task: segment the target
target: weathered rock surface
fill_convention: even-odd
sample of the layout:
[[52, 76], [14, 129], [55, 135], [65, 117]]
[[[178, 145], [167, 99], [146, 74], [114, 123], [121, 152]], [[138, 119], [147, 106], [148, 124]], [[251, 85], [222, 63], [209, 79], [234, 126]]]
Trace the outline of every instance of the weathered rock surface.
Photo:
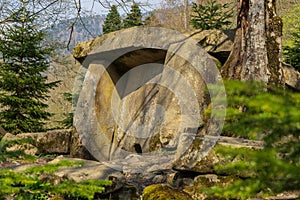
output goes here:
[[184, 185], [183, 187], [183, 191], [184, 191], [190, 195], [193, 199], [209, 199], [202, 191], [201, 193], [201, 189], [205, 188], [209, 188], [213, 186], [217, 186], [224, 187], [230, 184], [234, 181], [238, 180], [238, 177], [230, 176], [219, 176], [215, 174], [207, 174], [203, 175], [199, 175], [197, 176], [193, 179], [193, 183], [190, 185]]
[[[208, 152], [203, 151], [203, 143], [204, 137], [198, 137], [193, 141], [193, 145], [180, 157], [173, 163], [173, 168], [182, 171], [189, 171], [202, 173], [214, 173], [214, 165], [225, 163], [232, 162], [227, 160], [222, 156], [218, 155], [215, 150], [224, 146], [229, 146], [236, 149], [238, 151], [239, 148], [262, 149], [263, 145], [262, 141], [257, 141], [238, 138], [222, 137], [218, 137], [216, 146], [212, 150], [206, 151]], [[215, 137], [208, 138], [213, 141]]]
[[79, 136], [75, 129], [65, 129], [63, 130], [55, 130], [46, 132], [34, 133], [24, 133], [16, 135], [11, 134], [7, 132], [2, 139], [5, 140], [10, 140], [29, 139], [30, 141], [29, 143], [14, 145], [8, 149], [13, 151], [18, 150], [23, 150], [26, 154], [30, 155], [49, 154], [69, 155], [75, 158], [80, 158], [90, 160], [96, 160], [83, 145]]
[[20, 150], [26, 150], [28, 154], [34, 155], [39, 154], [69, 154], [70, 150], [70, 146], [71, 132], [70, 130], [52, 130], [54, 131], [50, 131], [42, 133], [26, 133], [15, 135], [8, 133], [3, 137], [3, 140], [9, 140], [28, 139], [32, 140], [31, 144], [26, 145], [26, 147], [21, 145], [21, 146], [16, 145], [16, 146], [11, 147], [12, 149], [16, 149], [20, 148]]
[[162, 185], [158, 184], [157, 185], [153, 185], [146, 187], [142, 196], [143, 199], [146, 200], [154, 200], [158, 199], [171, 200], [175, 199], [186, 200], [192, 200], [192, 198], [186, 193], [175, 189], [170, 187], [171, 186], [160, 184]]
[[96, 160], [90, 153], [82, 143], [82, 141], [79, 136], [79, 135], [75, 129], [72, 129], [71, 131], [72, 137], [70, 139], [70, 151], [69, 153], [71, 157], [75, 158], [79, 158], [89, 160]]
[[[205, 91], [206, 83], [214, 83], [218, 70], [208, 54], [203, 49], [198, 47], [197, 43], [193, 38], [196, 34], [189, 38], [177, 32], [164, 29], [146, 27], [144, 28], [133, 28], [111, 33], [91, 41], [78, 45], [74, 50], [74, 57], [82, 62], [83, 66], [87, 68], [76, 110], [74, 119], [76, 128], [80, 135], [83, 142], [98, 160], [103, 161], [124, 158], [132, 153], [143, 153], [152, 152], [164, 148], [175, 148], [181, 142], [180, 134], [184, 132], [191, 132], [190, 136], [196, 134], [198, 127], [202, 126], [203, 122], [202, 118], [206, 95]], [[210, 48], [217, 53], [217, 45], [221, 46], [225, 52], [225, 46], [214, 40], [226, 38], [218, 33], [216, 37], [207, 39], [210, 34], [206, 33], [201, 39], [201, 41], [211, 42], [216, 48]]]
[[[186, 36], [192, 39], [198, 43], [209, 53], [215, 55], [221, 54], [223, 53], [229, 55], [232, 47], [234, 38], [235, 30], [228, 30], [224, 31], [220, 30], [206, 30], [202, 31], [194, 31], [189, 33], [185, 33]], [[103, 42], [108, 39], [113, 42], [114, 48], [122, 47], [121, 43], [125, 41], [126, 44], [129, 41], [135, 40], [134, 36], [130, 38], [126, 38], [127, 40], [114, 41], [114, 37], [118, 36], [119, 32], [113, 32], [108, 34], [103, 35], [93, 40], [84, 42], [81, 43], [74, 48], [73, 55], [75, 58], [81, 62], [83, 62], [87, 55], [91, 53], [95, 49], [102, 45]], [[131, 30], [121, 30], [120, 32], [126, 32]], [[225, 57], [215, 57], [219, 59], [222, 58], [227, 58]], [[147, 35], [142, 35], [141, 38]], [[171, 37], [170, 40], [174, 40]], [[160, 38], [155, 38], [158, 39]]]
[[54, 164], [59, 162], [60, 161], [65, 160], [77, 162], [81, 162], [84, 164], [81, 166], [61, 168], [58, 172], [53, 173], [57, 176], [69, 178], [69, 180], [73, 180], [77, 182], [80, 182], [86, 180], [115, 180], [116, 182], [115, 188], [116, 190], [121, 188], [125, 183], [125, 178], [123, 174], [119, 171], [109, 167], [105, 165], [95, 161], [87, 160], [76, 158], [57, 157], [57, 158], [49, 162], [49, 164]]
[[235, 30], [224, 30], [226, 31], [218, 30], [205, 30], [203, 31], [198, 31], [190, 33], [187, 35], [196, 41], [211, 55], [219, 60], [223, 64], [224, 64], [228, 57], [231, 51], [233, 44], [235, 32]]
[[294, 89], [300, 91], [300, 72], [296, 71], [292, 66], [284, 64], [283, 67], [284, 74], [285, 78], [285, 84]]
[[[214, 174], [214, 166], [221, 163], [230, 162], [217, 154], [215, 150], [208, 149], [203, 143], [204, 139], [200, 137], [198, 130], [203, 124], [202, 117], [196, 119], [197, 123], [193, 123], [196, 115], [202, 116], [206, 102], [205, 83], [214, 82], [215, 78], [210, 68], [201, 68], [204, 77], [200, 75], [192, 63], [197, 61], [202, 64], [210, 62], [205, 53], [192, 51], [189, 45], [179, 42], [187, 39], [177, 35], [157, 34], [156, 30], [149, 28], [140, 29], [132, 28], [108, 34], [91, 41], [80, 44], [74, 49], [74, 57], [81, 62], [86, 69], [84, 75], [85, 79], [83, 83], [75, 115], [75, 123], [82, 141], [98, 160], [102, 161], [106, 165], [123, 172], [127, 180], [131, 178], [142, 185], [146, 186], [151, 183], [162, 183], [167, 182], [180, 187], [190, 187], [194, 188], [209, 183], [219, 182], [225, 184], [232, 179], [223, 179]], [[203, 46], [211, 55], [215, 56], [223, 63], [227, 58], [232, 47], [233, 34], [219, 31], [205, 31], [200, 33], [194, 33], [188, 38], [196, 40], [196, 44]], [[222, 137], [204, 140], [213, 147], [217, 141], [217, 148], [229, 145], [234, 148], [244, 147], [258, 149], [262, 148], [262, 142]], [[189, 83], [189, 87], [185, 87], [172, 71], [175, 71]], [[190, 98], [189, 91], [195, 91], [195, 99]], [[195, 180], [195, 173], [205, 174]], [[167, 154], [159, 155], [162, 150], [166, 150]], [[289, 78], [290, 86], [296, 83]], [[180, 95], [187, 97], [183, 103]], [[200, 112], [192, 115], [192, 110], [197, 110]], [[175, 94], [177, 90], [183, 92], [179, 95]], [[180, 175], [192, 173], [190, 177]], [[169, 38], [169, 42], [165, 44], [165, 38]], [[157, 80], [166, 80], [161, 83]], [[194, 99], [198, 104], [193, 104]], [[150, 65], [145, 66], [150, 63], [157, 63]], [[144, 177], [140, 181], [138, 177]]]

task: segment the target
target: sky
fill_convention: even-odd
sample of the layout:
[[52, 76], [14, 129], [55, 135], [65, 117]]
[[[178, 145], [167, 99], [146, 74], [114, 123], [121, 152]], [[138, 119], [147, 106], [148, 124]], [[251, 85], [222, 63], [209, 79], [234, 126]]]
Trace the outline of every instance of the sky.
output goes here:
[[[94, 5], [93, 2], [93, 0], [82, 0], [82, 7], [89, 11], [93, 10], [94, 14], [107, 14], [108, 12], [108, 10], [103, 8], [100, 4], [95, 1]], [[152, 10], [160, 7], [162, 0], [136, 0], [136, 2], [145, 3], [151, 4], [148, 6], [146, 6], [142, 8], [142, 12], [144, 12]], [[122, 11], [122, 9], [119, 9], [119, 11], [121, 14], [125, 11]]]

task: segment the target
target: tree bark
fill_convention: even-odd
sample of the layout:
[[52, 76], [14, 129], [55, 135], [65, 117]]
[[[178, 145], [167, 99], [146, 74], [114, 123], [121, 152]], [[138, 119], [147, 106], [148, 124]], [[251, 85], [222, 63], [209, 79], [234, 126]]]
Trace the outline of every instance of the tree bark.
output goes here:
[[184, 15], [185, 19], [184, 18], [185, 21], [184, 22], [185, 30], [188, 30], [189, 26], [189, 10], [188, 6], [189, 2], [188, 0], [184, 0], [184, 13], [185, 17]]
[[238, 21], [236, 34], [233, 48], [229, 57], [222, 69], [222, 73], [223, 77], [231, 79], [260, 81], [270, 85], [283, 85], [283, 74], [281, 64], [281, 45], [282, 23], [281, 19], [276, 14], [275, 0], [237, 0], [238, 17]]

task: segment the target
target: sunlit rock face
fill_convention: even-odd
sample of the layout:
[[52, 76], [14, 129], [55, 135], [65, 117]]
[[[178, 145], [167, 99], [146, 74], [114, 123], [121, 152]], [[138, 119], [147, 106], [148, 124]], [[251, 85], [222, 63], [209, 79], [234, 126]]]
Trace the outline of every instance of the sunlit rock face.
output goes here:
[[284, 64], [283, 66], [283, 70], [285, 78], [285, 84], [289, 87], [295, 90], [300, 91], [300, 72], [296, 70], [296, 69], [291, 66]]
[[79, 44], [74, 50], [74, 57], [82, 63], [83, 67], [82, 79], [83, 83], [75, 87], [79, 96], [74, 118], [75, 126], [83, 141], [93, 156], [102, 161], [124, 158], [132, 153], [156, 153], [161, 152], [165, 149], [172, 151], [175, 155], [180, 154], [187, 149], [192, 142], [186, 143], [187, 139], [182, 140], [181, 134], [185, 134], [189, 137], [195, 137], [203, 123], [203, 111], [207, 97], [206, 83], [213, 83], [216, 79], [216, 66], [204, 49], [200, 48], [198, 42], [174, 31], [145, 27], [143, 28], [133, 28], [111, 33], [100, 37], [92, 41]]

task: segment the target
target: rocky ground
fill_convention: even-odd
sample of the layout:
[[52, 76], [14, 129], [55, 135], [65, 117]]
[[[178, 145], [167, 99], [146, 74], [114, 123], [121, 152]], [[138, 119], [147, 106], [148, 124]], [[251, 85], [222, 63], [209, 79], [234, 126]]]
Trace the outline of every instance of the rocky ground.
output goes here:
[[[201, 185], [206, 182], [210, 184], [223, 181], [223, 179], [214, 174], [202, 174], [194, 172], [182, 171], [178, 171], [166, 166], [161, 168], [151, 166], [151, 159], [148, 159], [147, 167], [143, 165], [144, 172], [140, 171], [139, 161], [142, 163], [146, 164], [144, 157], [133, 155], [131, 159], [126, 159], [126, 161], [119, 162], [120, 166], [122, 164], [125, 171], [118, 171], [106, 165], [110, 163], [102, 163], [95, 161], [86, 160], [75, 158], [71, 158], [67, 156], [61, 156], [49, 158], [45, 157], [37, 159], [32, 165], [20, 160], [12, 161], [2, 162], [0, 169], [7, 168], [12, 169], [15, 171], [21, 171], [33, 166], [39, 165], [52, 164], [62, 160], [77, 161], [82, 161], [85, 163], [82, 167], [68, 168], [64, 168], [55, 173], [53, 177], [59, 178], [66, 177], [71, 180], [75, 180], [76, 181], [106, 179], [113, 180], [114, 184], [114, 188], [110, 191], [102, 196], [103, 198], [108, 197], [121, 200], [140, 199], [143, 194], [148, 188], [155, 190], [151, 192], [157, 193], [158, 191], [163, 192], [167, 189], [174, 194], [182, 195], [184, 194], [186, 199], [206, 199], [204, 195], [197, 191], [199, 185]], [[267, 198], [270, 199], [297, 199], [300, 194], [299, 192], [286, 192], [279, 195]], [[264, 199], [262, 198], [255, 198], [255, 200]]]
[[[29, 161], [19, 160], [8, 160], [1, 163], [1, 169], [8, 168], [18, 172], [33, 166], [57, 163], [62, 160], [79, 161], [84, 164], [74, 167], [63, 167], [52, 175], [57, 179], [65, 178], [79, 182], [86, 180], [99, 180], [106, 179], [113, 181], [113, 185], [108, 192], [101, 196], [102, 198], [121, 199], [127, 200], [130, 199], [140, 199], [142, 195], [159, 194], [163, 196], [166, 191], [171, 194], [181, 198], [179, 199], [205, 199], [205, 195], [200, 192], [200, 187], [217, 184], [225, 183], [232, 180], [231, 177], [218, 176], [214, 171], [212, 166], [222, 161], [214, 152], [213, 150], [204, 158], [200, 162], [203, 166], [188, 168], [183, 161], [179, 162], [174, 162], [175, 154], [146, 155], [140, 154], [132, 154], [123, 159], [118, 159], [107, 162], [100, 162], [71, 156], [70, 149], [75, 149], [79, 151], [80, 147], [71, 147], [77, 144], [72, 137], [65, 137], [75, 133], [70, 130], [57, 130], [44, 133], [34, 134], [21, 134], [17, 136], [13, 136], [10, 134], [6, 134], [3, 139], [28, 138], [35, 138], [36, 142], [29, 146], [25, 147], [28, 152], [36, 155], [37, 152], [42, 153], [33, 163]], [[237, 148], [243, 147], [252, 148], [260, 148], [262, 143], [255, 141], [240, 139], [236, 138], [220, 137], [217, 145], [221, 146], [230, 145]], [[300, 194], [296, 192], [294, 193], [284, 193], [270, 199], [294, 199], [298, 198]], [[54, 141], [58, 142], [65, 145], [49, 146]], [[24, 148], [23, 145], [11, 147], [11, 150]], [[77, 155], [87, 158], [86, 152], [84, 153], [77, 152]]]

